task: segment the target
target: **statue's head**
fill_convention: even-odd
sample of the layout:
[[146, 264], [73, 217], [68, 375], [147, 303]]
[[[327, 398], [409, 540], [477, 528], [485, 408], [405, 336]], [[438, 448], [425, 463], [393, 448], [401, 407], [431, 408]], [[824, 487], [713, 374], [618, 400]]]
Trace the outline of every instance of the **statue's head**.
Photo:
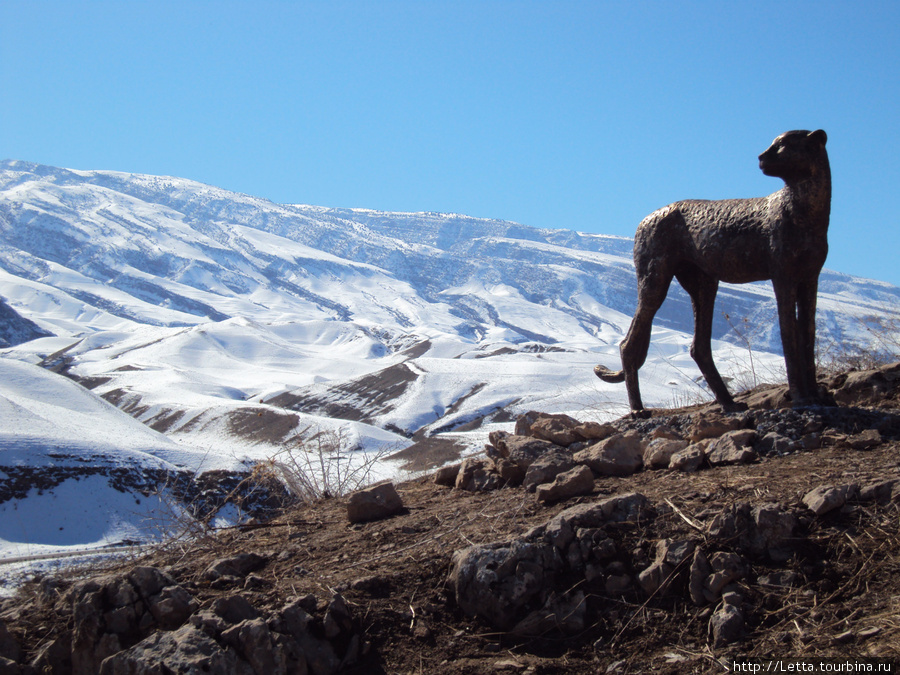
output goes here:
[[825, 147], [827, 136], [824, 130], [809, 131], [803, 130], [787, 131], [777, 137], [766, 151], [759, 155], [759, 165], [764, 174], [786, 180], [805, 178], [815, 173], [822, 160], [827, 158]]

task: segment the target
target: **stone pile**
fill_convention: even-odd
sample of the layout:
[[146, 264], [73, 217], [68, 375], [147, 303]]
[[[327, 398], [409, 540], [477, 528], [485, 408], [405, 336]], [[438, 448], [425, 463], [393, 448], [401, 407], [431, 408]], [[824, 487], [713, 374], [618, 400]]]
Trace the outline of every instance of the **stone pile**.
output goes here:
[[[789, 508], [776, 503], [751, 504], [743, 502], [706, 509], [701, 520], [688, 521], [694, 532], [690, 537], [653, 539], [654, 521], [661, 514], [673, 514], [672, 504], [653, 504], [641, 494], [629, 493], [571, 507], [517, 539], [465, 548], [454, 553], [448, 584], [460, 609], [499, 630], [523, 637], [544, 635], [551, 631], [571, 635], [583, 630], [590, 612], [614, 611], [616, 599], [626, 594], [634, 603], [677, 595], [706, 610], [713, 644], [720, 646], [735, 641], [743, 635], [746, 588], [755, 584], [783, 586], [797, 582], [790, 572], [754, 574], [754, 569], [785, 565], [803, 541], [802, 523], [839, 509], [849, 502], [900, 502], [900, 480], [886, 480], [866, 486], [852, 484], [819, 486]], [[856, 422], [846, 424], [851, 433], [829, 430], [818, 412], [805, 410], [730, 414], [707, 411], [650, 420], [621, 420], [612, 424], [583, 423], [568, 416], [528, 413], [519, 418], [513, 433], [493, 432], [484, 454], [438, 472], [434, 482], [461, 490], [482, 491], [521, 485], [545, 504], [592, 493], [594, 476], [626, 476], [640, 470], [698, 471], [702, 468], [754, 462], [761, 458], [819, 448], [822, 442], [863, 451], [882, 442], [878, 429], [857, 430]], [[628, 531], [643, 533], [629, 539]]]
[[[124, 574], [100, 577], [75, 583], [55, 603], [55, 613], [70, 617], [73, 628], [49, 639], [28, 664], [17, 663], [22, 652], [0, 622], [0, 672], [16, 675], [31, 673], [72, 673], [76, 675], [153, 675], [165, 672], [200, 672], [215, 675], [279, 675], [296, 674], [331, 675], [356, 662], [366, 646], [346, 602], [338, 593], [323, 601], [312, 595], [290, 599], [277, 611], [267, 613], [254, 606], [251, 593], [224, 594], [203, 609], [184, 587], [159, 568], [140, 566]], [[265, 557], [243, 554], [215, 561], [205, 572], [207, 580], [243, 577], [267, 563]]]
[[[523, 486], [541, 502], [552, 503], [592, 493], [592, 476], [628, 476], [638, 471], [666, 469], [690, 473], [708, 467], [753, 463], [762, 458], [813, 450], [827, 444], [857, 450], [872, 449], [883, 441], [876, 423], [865, 411], [856, 411], [843, 419], [828, 419], [827, 423], [857, 429], [861, 422], [874, 427], [848, 433], [826, 429], [825, 413], [811, 410], [773, 412], [767, 410], [727, 414], [707, 409], [701, 412], [642, 420], [622, 419], [610, 424], [579, 421], [567, 415], [530, 412], [520, 416], [512, 433], [497, 431], [491, 433], [483, 455], [468, 457], [460, 463], [440, 469], [433, 478], [437, 484], [469, 491], [486, 491], [507, 487]], [[832, 411], [828, 415], [841, 418], [841, 411]]]
[[457, 606], [467, 615], [480, 618], [496, 629], [523, 638], [554, 634], [575, 635], [598, 617], [616, 611], [622, 597], [636, 604], [666, 598], [680, 598], [705, 611], [714, 645], [723, 646], [743, 636], [747, 593], [759, 597], [769, 588], [797, 586], [801, 578], [789, 569], [771, 571], [785, 565], [806, 542], [803, 521], [820, 512], [820, 501], [828, 502], [832, 510], [836, 501], [853, 499], [900, 502], [900, 479], [866, 486], [840, 486], [815, 490], [803, 500], [808, 510], [798, 506], [786, 508], [776, 503], [752, 504], [746, 501], [708, 509], [692, 521], [692, 534], [653, 540], [653, 533], [664, 526], [660, 519], [675, 517], [671, 504], [654, 504], [640, 493], [628, 493], [572, 506], [516, 539], [467, 547], [453, 553], [448, 583]]

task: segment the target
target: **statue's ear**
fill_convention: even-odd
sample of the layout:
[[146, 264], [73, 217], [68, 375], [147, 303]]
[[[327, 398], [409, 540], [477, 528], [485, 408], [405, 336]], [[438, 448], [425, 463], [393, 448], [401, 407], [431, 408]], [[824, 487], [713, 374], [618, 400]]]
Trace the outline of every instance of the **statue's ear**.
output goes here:
[[827, 141], [827, 135], [824, 130], [818, 129], [820, 130], [813, 131], [808, 134], [808, 138], [819, 141], [824, 147]]

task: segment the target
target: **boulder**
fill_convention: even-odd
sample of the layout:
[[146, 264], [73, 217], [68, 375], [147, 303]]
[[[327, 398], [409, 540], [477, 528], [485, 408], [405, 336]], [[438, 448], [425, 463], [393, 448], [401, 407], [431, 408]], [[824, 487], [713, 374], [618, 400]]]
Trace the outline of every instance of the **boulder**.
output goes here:
[[266, 558], [254, 553], [241, 553], [229, 557], [217, 559], [208, 567], [204, 573], [205, 578], [209, 580], [214, 580], [224, 577], [243, 577], [250, 573], [261, 569], [267, 562]]
[[585, 439], [575, 431], [581, 422], [565, 414], [555, 414], [541, 413], [530, 424], [530, 435], [536, 438], [554, 443], [561, 446], [567, 446]]
[[542, 414], [535, 411], [529, 411], [517, 417], [514, 432], [515, 435], [526, 436], [531, 436], [531, 426], [536, 419]]
[[239, 594], [234, 594], [216, 598], [213, 602], [210, 608], [213, 613], [222, 619], [228, 624], [235, 624], [260, 617], [260, 612], [243, 596]]
[[805, 495], [802, 500], [805, 505], [818, 516], [822, 516], [829, 512], [842, 507], [848, 499], [856, 495], [859, 487], [855, 484], [847, 484], [838, 486], [821, 486], [816, 488]]
[[582, 423], [575, 428], [575, 432], [585, 441], [596, 441], [608, 438], [617, 432], [616, 428], [612, 425], [599, 423], [592, 421]]
[[284, 651], [275, 641], [266, 621], [261, 618], [245, 620], [221, 633], [221, 643], [234, 648], [249, 664], [254, 673], [263, 673], [275, 675], [287, 675], [287, 657]]
[[663, 561], [656, 561], [639, 573], [638, 578], [638, 582], [645, 593], [649, 596], [657, 594], [665, 594], [668, 589], [674, 569], [671, 565]]
[[742, 429], [745, 425], [743, 417], [708, 412], [694, 414], [688, 434], [688, 439], [692, 444], [701, 440], [711, 438], [717, 438], [728, 432]]
[[756, 436], [756, 432], [752, 430], [738, 430], [724, 433], [709, 446], [707, 454], [707, 460], [713, 466], [749, 463], [757, 459], [757, 455], [752, 446]]
[[793, 441], [789, 438], [776, 432], [769, 432], [759, 439], [754, 448], [760, 456], [780, 456], [788, 454], [792, 452], [796, 449], [798, 444]]
[[571, 454], [561, 451], [552, 451], [542, 455], [529, 466], [524, 476], [523, 483], [526, 491], [533, 492], [540, 484], [552, 482], [558, 475], [575, 467], [576, 463]]
[[660, 437], [650, 441], [644, 450], [643, 455], [643, 466], [651, 468], [660, 469], [669, 467], [672, 456], [688, 447], [688, 442], [683, 440], [676, 440], [668, 438]]
[[878, 400], [900, 387], [900, 363], [894, 363], [875, 369], [843, 373], [834, 378], [828, 385], [836, 402], [845, 406], [850, 406], [864, 404], [874, 400]]
[[574, 635], [582, 632], [585, 628], [587, 605], [584, 593], [580, 590], [570, 594], [560, 594], [552, 593], [545, 603], [543, 607], [530, 613], [513, 627], [510, 632], [514, 635], [521, 637], [535, 637], [544, 636], [550, 633], [558, 633], [564, 635]]
[[743, 578], [747, 571], [747, 565], [741, 556], [731, 552], [716, 552], [709, 557], [709, 564], [712, 572], [705, 582], [705, 590], [712, 594], [714, 598], [720, 596], [723, 588], [732, 582]]
[[791, 513], [782, 510], [778, 504], [769, 503], [756, 506], [751, 510], [752, 530], [750, 537], [750, 550], [757, 555], [768, 555], [771, 559], [781, 562], [785, 561], [791, 556], [790, 543], [798, 523], [797, 518]]
[[458, 473], [455, 486], [458, 489], [474, 492], [491, 490], [500, 488], [503, 482], [495, 467], [494, 462], [486, 458], [469, 457], [463, 460]]
[[563, 473], [558, 474], [552, 483], [539, 485], [536, 490], [538, 502], [552, 503], [578, 496], [590, 494], [593, 490], [594, 484], [593, 472], [587, 466], [579, 465]]
[[450, 465], [439, 468], [435, 473], [433, 480], [435, 484], [447, 487], [454, 487], [459, 473], [461, 464], [459, 463]]
[[858, 450], [868, 450], [878, 446], [882, 443], [882, 438], [880, 432], [876, 429], [867, 429], [859, 433], [851, 436], [845, 441], [851, 449]]
[[701, 549], [697, 548], [694, 552], [689, 577], [689, 592], [692, 602], [698, 606], [703, 606], [715, 599], [708, 596], [706, 589], [706, 581], [712, 572], [712, 569], [705, 554]]
[[403, 503], [392, 482], [385, 481], [364, 489], [356, 491], [349, 496], [347, 507], [347, 518], [352, 523], [357, 523], [384, 519], [402, 512], [404, 508]]
[[675, 470], [689, 473], [697, 471], [703, 464], [706, 458], [705, 449], [703, 443], [694, 443], [682, 450], [675, 452], [670, 459], [669, 468]]
[[711, 617], [709, 625], [715, 647], [723, 647], [736, 641], [741, 637], [744, 629], [744, 618], [740, 608], [732, 604], [723, 604]]
[[629, 476], [642, 467], [643, 459], [643, 443], [641, 434], [633, 430], [618, 434], [574, 454], [575, 461], [586, 465], [599, 475], [614, 476]]
[[863, 501], [875, 501], [879, 503], [886, 503], [893, 500], [900, 489], [900, 480], [896, 479], [889, 479], [864, 486], [859, 493], [859, 499]]
[[[98, 672], [102, 675], [158, 675], [165, 672], [182, 673], [205, 673], [211, 675], [255, 675], [254, 669], [231, 648], [223, 648], [213, 639], [193, 626], [186, 625], [174, 631], [158, 631], [130, 648], [113, 654], [102, 661]], [[268, 671], [275, 675], [277, 671]]]
[[459, 608], [467, 615], [481, 617], [497, 629], [508, 630], [517, 624], [530, 607], [539, 608], [546, 602], [556, 574], [562, 567], [562, 561], [556, 549], [549, 544], [516, 540], [515, 541], [473, 546], [455, 552], [452, 557], [449, 584]]
[[496, 448], [500, 457], [509, 458], [517, 462], [525, 468], [545, 453], [552, 451], [564, 451], [563, 447], [552, 442], [527, 436], [515, 435], [506, 435], [497, 440]]

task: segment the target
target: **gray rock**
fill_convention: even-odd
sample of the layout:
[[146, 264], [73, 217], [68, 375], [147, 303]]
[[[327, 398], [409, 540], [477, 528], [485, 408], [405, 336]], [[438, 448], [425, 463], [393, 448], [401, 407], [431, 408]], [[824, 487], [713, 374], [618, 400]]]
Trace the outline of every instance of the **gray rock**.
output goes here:
[[392, 482], [386, 481], [352, 493], [349, 497], [347, 507], [347, 518], [352, 523], [356, 523], [380, 520], [400, 513], [404, 508], [403, 503]]
[[689, 592], [692, 602], [698, 606], [703, 606], [712, 600], [707, 596], [706, 587], [706, 581], [712, 572], [710, 565], [706, 556], [700, 548], [695, 550], [691, 566], [689, 580]]
[[681, 565], [684, 561], [693, 556], [696, 546], [695, 542], [688, 540], [680, 540], [664, 539], [656, 543], [655, 560], [665, 562], [674, 567]]
[[460, 470], [460, 463], [456, 463], [448, 466], [442, 467], [435, 472], [433, 480], [435, 484], [447, 487], [454, 487]]
[[334, 594], [328, 605], [323, 622], [326, 637], [332, 640], [343, 633], [348, 634], [353, 631], [353, 620], [349, 609], [343, 597], [339, 594]]
[[743, 614], [739, 608], [731, 604], [723, 604], [723, 606], [714, 613], [710, 620], [710, 631], [712, 634], [713, 642], [716, 647], [723, 647], [736, 641], [741, 637], [744, 627], [744, 619]]
[[182, 586], [166, 586], [157, 594], [148, 599], [147, 603], [150, 613], [162, 630], [172, 630], [184, 624], [188, 619], [199, 607], [198, 603]]
[[494, 463], [490, 459], [470, 457], [463, 460], [454, 486], [458, 489], [474, 492], [492, 490], [501, 487], [502, 481], [495, 469]]
[[220, 597], [214, 600], [210, 608], [215, 615], [220, 617], [228, 624], [235, 624], [260, 617], [260, 613], [246, 598], [238, 594]]
[[673, 566], [663, 561], [658, 561], [653, 563], [638, 574], [638, 582], [645, 593], [649, 596], [657, 594], [662, 595], [666, 593], [671, 584], [671, 577], [674, 570]]
[[554, 443], [561, 446], [567, 446], [585, 439], [575, 430], [581, 423], [577, 420], [565, 414], [558, 414], [540, 413], [530, 424], [530, 435], [536, 438]]
[[525, 436], [531, 436], [531, 424], [539, 417], [541, 413], [534, 411], [528, 411], [517, 418], [514, 430], [514, 435]]
[[613, 596], [618, 596], [626, 593], [632, 588], [632, 582], [630, 576], [623, 574], [615, 574], [607, 577], [604, 587], [607, 594]]
[[690, 473], [698, 470], [705, 460], [705, 454], [703, 444], [695, 443], [680, 451], [675, 452], [670, 459], [669, 468], [671, 469]]
[[775, 432], [768, 432], [757, 443], [755, 447], [758, 454], [765, 456], [779, 456], [787, 454], [795, 450], [797, 444], [789, 438]]
[[802, 500], [805, 505], [818, 516], [822, 516], [829, 512], [839, 508], [843, 506], [849, 498], [853, 497], [858, 491], [858, 486], [854, 484], [847, 484], [839, 486], [821, 486], [816, 488], [805, 495]]
[[571, 454], [560, 451], [552, 451], [541, 456], [528, 467], [523, 480], [523, 485], [527, 491], [531, 492], [535, 491], [538, 485], [551, 482], [560, 474], [574, 468], [576, 464]]
[[513, 459], [525, 468], [542, 455], [551, 451], [564, 451], [563, 447], [552, 442], [527, 436], [515, 435], [505, 435], [497, 441], [496, 447], [500, 456]]
[[868, 450], [878, 446], [883, 442], [880, 433], [877, 429], [868, 429], [851, 436], [847, 440], [847, 444], [851, 449], [858, 450]]
[[692, 419], [692, 424], [688, 434], [688, 439], [692, 444], [704, 439], [717, 438], [728, 432], [738, 430], [744, 428], [744, 420], [739, 417], [722, 415], [715, 413], [697, 413]]
[[708, 450], [707, 459], [711, 465], [716, 466], [720, 465], [743, 464], [751, 462], [758, 458], [751, 445], [756, 437], [756, 432], [751, 430], [739, 430], [725, 433], [712, 443]]
[[859, 493], [859, 499], [862, 501], [875, 501], [879, 503], [886, 503], [892, 500], [892, 496], [897, 488], [900, 484], [900, 480], [896, 479], [890, 479], [864, 486]]
[[41, 646], [35, 655], [30, 664], [37, 673], [70, 673], [74, 672], [72, 661], [72, 637], [69, 632], [65, 632]]
[[676, 440], [664, 438], [658, 438], [651, 441], [646, 447], [643, 454], [643, 462], [644, 466], [656, 469], [660, 469], [669, 467], [672, 456], [688, 447], [688, 442], [683, 440]]
[[521, 485], [526, 475], [526, 467], [519, 464], [514, 458], [504, 457], [498, 457], [493, 459], [494, 465], [494, 470], [499, 478], [501, 486], [506, 486], [515, 487]]
[[232, 647], [250, 664], [253, 672], [258, 674], [287, 675], [287, 659], [284, 651], [273, 640], [273, 636], [263, 618], [257, 618], [243, 621], [221, 633], [221, 642]]
[[302, 657], [295, 657], [295, 661], [304, 662], [308, 665], [308, 671], [314, 675], [329, 675], [338, 671], [342, 662], [337, 656], [330, 642], [317, 639], [310, 631], [310, 626], [313, 622], [313, 618], [308, 612], [312, 607], [303, 600], [294, 599], [285, 606], [278, 614], [277, 629], [290, 636], [299, 646]]
[[598, 423], [598, 422], [589, 421], [582, 423], [575, 428], [575, 432], [587, 441], [598, 441], [608, 438], [617, 432], [616, 428], [611, 425]]
[[542, 502], [551, 503], [567, 499], [572, 497], [590, 494], [593, 490], [594, 484], [593, 472], [587, 466], [579, 465], [566, 472], [557, 475], [552, 483], [537, 486], [537, 499]]
[[523, 637], [532, 637], [543, 636], [549, 633], [560, 633], [564, 635], [573, 635], [584, 631], [587, 607], [583, 591], [578, 591], [573, 593], [564, 595], [551, 594], [541, 609], [531, 612], [511, 629], [511, 634]]
[[576, 528], [598, 528], [608, 522], [637, 522], [652, 516], [649, 499], [638, 493], [625, 493], [587, 504], [581, 504], [565, 509], [546, 523], [544, 531], [545, 539], [561, 550], [565, 549], [575, 536]]
[[781, 509], [779, 505], [770, 503], [754, 507], [751, 512], [752, 524], [752, 532], [750, 538], [751, 550], [758, 555], [767, 554], [774, 560], [785, 561], [791, 556], [790, 543], [798, 523], [794, 515]]
[[267, 562], [266, 558], [254, 553], [241, 553], [236, 555], [216, 560], [208, 567], [204, 573], [205, 577], [210, 580], [215, 580], [225, 576], [243, 577], [250, 573], [261, 569]]
[[713, 573], [706, 579], [705, 588], [715, 597], [719, 597], [724, 587], [728, 584], [744, 577], [747, 570], [747, 565], [739, 555], [729, 552], [715, 552], [708, 560]]
[[556, 549], [548, 544], [519, 541], [474, 546], [455, 552], [452, 557], [449, 584], [453, 591], [458, 606], [467, 615], [481, 617], [500, 630], [508, 630], [521, 620], [522, 611], [527, 605], [537, 603], [542, 606], [547, 599], [556, 573], [562, 568], [562, 561]]
[[191, 625], [185, 625], [175, 631], [158, 631], [129, 649], [122, 650], [104, 659], [99, 669], [100, 675], [161, 675], [165, 673], [204, 673], [210, 675], [256, 675], [253, 668], [237, 654], [234, 649], [222, 648], [215, 640]]
[[[166, 587], [174, 586], [175, 582], [169, 575], [164, 573], [157, 568], [148, 566], [137, 566], [130, 571], [126, 576], [127, 580], [131, 583], [142, 598], [146, 599], [159, 593]], [[118, 592], [124, 592], [125, 596], [121, 600], [122, 603], [128, 603], [133, 602], [130, 598], [130, 593], [124, 588]]]
[[586, 465], [599, 475], [616, 476], [629, 476], [641, 468], [643, 461], [643, 443], [641, 434], [634, 429], [611, 437], [575, 454], [575, 461]]
[[838, 403], [849, 406], [863, 404], [882, 398], [886, 394], [895, 390], [900, 382], [900, 363], [894, 363], [875, 369], [843, 373], [829, 383], [829, 387], [832, 391], [834, 398]]

